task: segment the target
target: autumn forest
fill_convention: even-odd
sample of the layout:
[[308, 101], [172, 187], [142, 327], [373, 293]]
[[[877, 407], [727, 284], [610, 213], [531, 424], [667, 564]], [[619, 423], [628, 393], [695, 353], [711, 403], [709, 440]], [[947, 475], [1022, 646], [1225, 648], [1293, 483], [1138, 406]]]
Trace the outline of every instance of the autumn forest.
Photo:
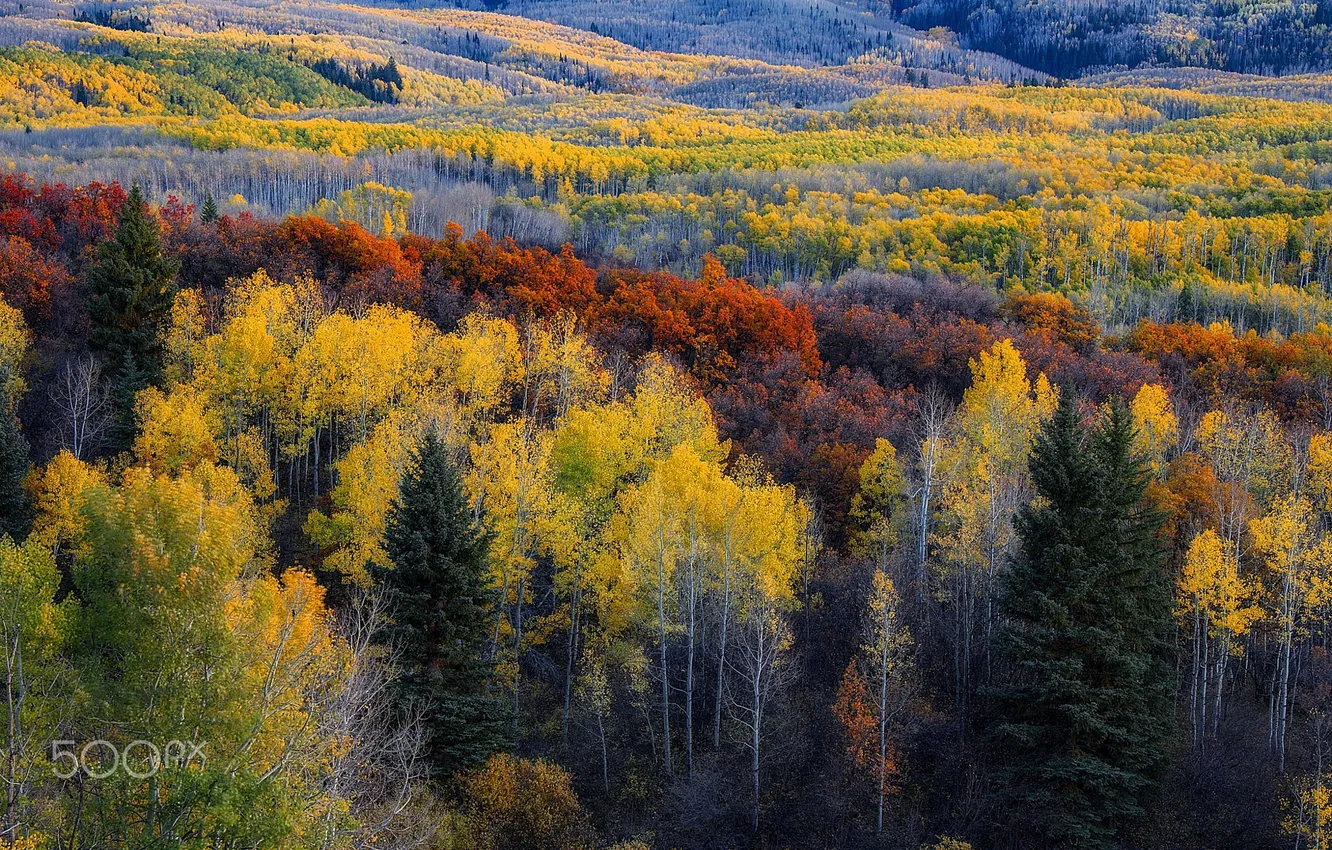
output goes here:
[[0, 848], [16, 850], [804, 850], [1330, 850], [1332, 830], [1332, 4], [1248, 0], [1139, 3], [975, 0], [114, 0], [0, 0]]

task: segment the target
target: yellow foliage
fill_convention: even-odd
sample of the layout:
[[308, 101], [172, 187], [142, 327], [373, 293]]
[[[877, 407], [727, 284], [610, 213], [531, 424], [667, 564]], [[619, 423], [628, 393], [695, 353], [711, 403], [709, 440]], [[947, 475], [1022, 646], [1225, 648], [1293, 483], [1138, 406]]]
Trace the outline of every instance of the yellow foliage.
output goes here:
[[1132, 400], [1130, 408], [1136, 430], [1138, 447], [1147, 457], [1155, 474], [1162, 474], [1165, 454], [1179, 442], [1178, 421], [1167, 391], [1162, 385], [1147, 383], [1141, 387]]
[[214, 436], [220, 429], [220, 423], [211, 412], [207, 403], [190, 385], [181, 385], [166, 395], [153, 386], [140, 392], [136, 400], [140, 430], [134, 444], [134, 453], [139, 462], [158, 474], [176, 475], [201, 463], [216, 463], [220, 457]]
[[1208, 528], [1196, 536], [1190, 544], [1178, 582], [1181, 616], [1201, 615], [1213, 635], [1225, 640], [1246, 635], [1251, 627], [1262, 615], [1262, 608], [1252, 604], [1258, 594], [1258, 588], [1239, 575], [1239, 560], [1233, 546]]
[[22, 368], [29, 341], [29, 333], [21, 312], [0, 299], [0, 402], [6, 411], [11, 411], [26, 389]]
[[82, 508], [88, 489], [104, 484], [103, 475], [98, 469], [78, 459], [69, 451], [61, 451], [36, 475], [32, 486], [36, 516], [33, 525], [32, 534], [53, 552], [67, 549], [81, 538], [86, 521]]

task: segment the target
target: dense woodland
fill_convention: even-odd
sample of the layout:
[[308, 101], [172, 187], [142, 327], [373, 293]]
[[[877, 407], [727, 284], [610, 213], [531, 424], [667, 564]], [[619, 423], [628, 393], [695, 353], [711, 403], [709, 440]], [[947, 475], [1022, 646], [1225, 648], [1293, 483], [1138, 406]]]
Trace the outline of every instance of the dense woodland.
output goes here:
[[45, 850], [129, 848], [554, 850], [813, 847], [912, 850], [1327, 850], [1332, 839], [1332, 105], [1323, 4], [851, 3], [809, 0], [336, 4], [314, 0], [0, 3], [0, 847]]
[[[2, 444], [7, 675], [25, 694], [9, 728], [7, 825], [32, 846], [105, 846], [222, 835], [246, 846], [589, 846], [623, 840], [665, 847], [807, 842], [827, 846], [1115, 846], [1321, 846], [1327, 799], [1321, 762], [1332, 449], [1332, 330], [1263, 337], [1220, 324], [1143, 322], [1122, 337], [1105, 337], [1091, 314], [1058, 294], [996, 296], [986, 284], [855, 272], [830, 285], [757, 290], [710, 259], [697, 279], [605, 265], [485, 237], [376, 237], [352, 222], [223, 215], [173, 202], [152, 209], [117, 185], [39, 186], [13, 175], [2, 185], [7, 418]], [[1011, 731], [1058, 720], [1038, 713], [1049, 672], [1069, 624], [1029, 600], [1058, 598], [1075, 623], [1124, 644], [1104, 659], [1119, 686], [1086, 702], [1104, 714], [1100, 748], [1067, 769], [1111, 771], [1100, 797], [1070, 799], [1044, 770], [1072, 754], [1066, 741]], [[187, 733], [211, 746], [206, 767], [105, 786], [55, 780], [41, 740], [172, 740]], [[1043, 569], [1049, 534], [1086, 554]], [[1074, 588], [1118, 594], [1085, 609]], [[164, 676], [174, 681], [166, 706], [148, 696]], [[432, 621], [430, 597], [455, 614]]]
[[1144, 64], [1214, 68], [1253, 74], [1282, 74], [1324, 70], [1332, 64], [1328, 38], [1332, 17], [1332, 5], [1323, 0], [1303, 4], [1269, 0], [1192, 0], [1188, 2], [1115, 2], [1108, 0], [1075, 3], [1053, 0], [1019, 4], [1008, 0], [892, 0], [893, 11], [907, 24], [924, 28], [942, 26], [958, 33], [965, 47], [998, 53], [1016, 62], [1062, 77], [1078, 76], [1089, 70], [1116, 66], [1135, 67]]

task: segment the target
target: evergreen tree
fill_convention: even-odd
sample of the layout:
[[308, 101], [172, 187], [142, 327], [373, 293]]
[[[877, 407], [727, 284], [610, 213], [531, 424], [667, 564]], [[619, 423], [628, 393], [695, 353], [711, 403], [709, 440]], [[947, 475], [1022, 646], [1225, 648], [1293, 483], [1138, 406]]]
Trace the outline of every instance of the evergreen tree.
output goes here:
[[29, 444], [20, 430], [16, 416], [0, 410], [0, 532], [20, 541], [27, 535], [32, 516], [30, 503], [22, 481], [29, 469]]
[[1145, 460], [1134, 452], [1132, 418], [1123, 404], [1117, 402], [1094, 433], [1083, 427], [1074, 402], [1066, 397], [1036, 444], [1029, 467], [1040, 498], [1023, 508], [1016, 523], [1022, 550], [1004, 581], [1000, 606], [1005, 621], [995, 647], [1004, 663], [1001, 683], [992, 691], [993, 735], [1007, 797], [1006, 811], [1016, 819], [1026, 818], [1055, 848], [1108, 848], [1123, 825], [1140, 815], [1162, 759], [1171, 717], [1171, 684], [1164, 640], [1170, 626], [1169, 598], [1159, 537], [1163, 514], [1143, 502], [1149, 474]]
[[145, 385], [155, 381], [160, 373], [164, 331], [169, 319], [175, 293], [176, 263], [165, 255], [158, 223], [147, 207], [139, 188], [134, 186], [121, 213], [117, 233], [98, 247], [97, 260], [89, 272], [90, 314], [93, 324], [91, 344], [105, 354], [108, 370], [119, 379], [131, 361], [138, 382]]
[[210, 224], [218, 220], [220, 216], [217, 204], [215, 198], [209, 193], [207, 193], [201, 208], [200, 215], [200, 221], [204, 224]]
[[424, 710], [430, 750], [436, 776], [446, 779], [462, 769], [481, 764], [491, 754], [508, 746], [506, 702], [485, 693], [488, 668], [481, 654], [486, 635], [485, 572], [489, 534], [476, 523], [447, 448], [432, 434], [420, 444], [386, 523], [386, 550], [395, 566], [377, 576], [390, 605], [391, 624], [382, 636], [398, 653], [400, 672], [398, 695], [404, 710]]

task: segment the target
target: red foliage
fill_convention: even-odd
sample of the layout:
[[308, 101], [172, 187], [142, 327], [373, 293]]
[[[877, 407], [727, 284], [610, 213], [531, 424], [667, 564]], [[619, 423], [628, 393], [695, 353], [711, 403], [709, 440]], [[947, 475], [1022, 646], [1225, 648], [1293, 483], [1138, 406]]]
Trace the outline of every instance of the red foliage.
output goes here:
[[58, 246], [69, 256], [78, 257], [90, 247], [107, 238], [115, 232], [127, 195], [119, 183], [103, 184], [94, 182], [72, 190], [63, 184], [44, 185], [34, 199], [34, 207], [40, 216], [52, 222], [59, 236]]
[[1129, 350], [1156, 363], [1183, 396], [1198, 406], [1218, 406], [1233, 400], [1265, 403], [1286, 420], [1312, 419], [1322, 422], [1332, 409], [1332, 337], [1324, 333], [1298, 333], [1282, 340], [1264, 337], [1252, 332], [1236, 337], [1226, 326], [1204, 327], [1198, 324], [1163, 324], [1144, 322], [1125, 340]]
[[21, 310], [30, 324], [40, 324], [51, 319], [52, 293], [69, 287], [72, 281], [64, 266], [35, 249], [31, 243], [18, 235], [0, 239], [0, 293], [7, 303]]
[[283, 253], [282, 268], [286, 277], [306, 271], [318, 277], [338, 299], [361, 303], [384, 302], [410, 307], [419, 306], [422, 286], [420, 267], [407, 259], [398, 243], [391, 239], [375, 237], [358, 224], [344, 221], [336, 225], [316, 216], [289, 217], [278, 226], [275, 237]]
[[435, 304], [450, 293], [457, 293], [472, 299], [484, 299], [502, 313], [513, 317], [551, 315], [563, 310], [571, 310], [586, 320], [597, 298], [594, 273], [574, 255], [571, 247], [566, 245], [556, 256], [541, 248], [520, 248], [510, 239], [495, 241], [482, 231], [469, 240], [463, 240], [460, 226], [451, 223], [444, 238], [435, 242], [419, 237], [404, 237], [403, 246], [405, 255], [416, 257], [423, 268], [425, 299]]
[[769, 360], [782, 352], [794, 352], [806, 374], [815, 375], [822, 366], [810, 313], [802, 304], [792, 308], [741, 280], [727, 277], [720, 263], [708, 255], [699, 279], [691, 282], [665, 272], [609, 271], [601, 282], [602, 304], [590, 323], [595, 332], [614, 336], [631, 349], [653, 349], [678, 354], [696, 375], [711, 384], [723, 380], [743, 361]]

